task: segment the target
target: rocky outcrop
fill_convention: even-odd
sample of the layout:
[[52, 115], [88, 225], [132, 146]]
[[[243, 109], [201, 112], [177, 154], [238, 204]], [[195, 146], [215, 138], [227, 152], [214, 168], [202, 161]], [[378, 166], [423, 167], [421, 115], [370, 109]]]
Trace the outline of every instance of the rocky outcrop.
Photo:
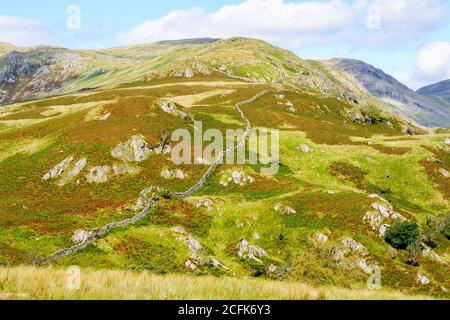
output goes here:
[[450, 138], [445, 138], [444, 140], [444, 144], [447, 146], [450, 146]]
[[298, 212], [294, 209], [281, 203], [279, 203], [275, 205], [274, 210], [278, 213], [287, 214], [285, 215], [295, 214]]
[[190, 258], [185, 262], [185, 266], [190, 269], [195, 271], [199, 271], [200, 267], [209, 265], [210, 266], [227, 270], [228, 268], [223, 264], [215, 258], [211, 256], [207, 256], [203, 247], [197, 239], [195, 238], [182, 227], [175, 227], [171, 229], [175, 234], [179, 235], [178, 240], [186, 244], [189, 252], [190, 252]]
[[73, 160], [73, 156], [70, 156], [68, 157], [58, 164], [43, 176], [42, 180], [46, 181], [57, 178], [58, 177], [62, 175], [66, 170], [70, 164]]
[[429, 285], [431, 282], [426, 276], [421, 273], [418, 273], [417, 277], [416, 278], [417, 283], [421, 284], [422, 285]]
[[105, 121], [110, 118], [111, 114], [110, 112], [105, 111], [103, 106], [100, 106], [93, 109], [87, 113], [84, 120], [87, 122], [94, 121]]
[[304, 144], [298, 146], [298, 150], [302, 151], [304, 153], [310, 153], [312, 151], [310, 147], [308, 145]]
[[257, 246], [250, 243], [245, 239], [242, 239], [239, 244], [238, 249], [239, 247], [238, 256], [242, 258], [254, 260], [255, 261], [261, 263], [262, 261], [261, 259], [268, 257], [268, 255], [265, 250]]
[[386, 200], [379, 196], [375, 194], [369, 196], [370, 198], [379, 200], [378, 202], [374, 202], [371, 206], [373, 210], [367, 212], [364, 217], [363, 220], [364, 223], [369, 225], [372, 230], [377, 232], [381, 238], [384, 238], [387, 231], [391, 225], [392, 222], [398, 221], [402, 222], [406, 220], [401, 214], [395, 212], [392, 206]]
[[359, 255], [363, 256], [367, 256], [370, 254], [369, 253], [366, 247], [360, 243], [354, 240], [353, 238], [349, 237], [344, 237], [341, 242], [344, 246], [348, 248], [352, 251]]
[[422, 253], [425, 258], [429, 258], [439, 263], [443, 263], [443, 260], [441, 256], [435, 252], [430, 248], [424, 245], [422, 245], [424, 248]]
[[219, 183], [225, 187], [229, 185], [229, 184], [233, 184], [241, 186], [244, 186], [250, 184], [254, 182], [254, 178], [251, 176], [246, 174], [244, 170], [236, 170], [228, 172], [227, 172], [221, 176]]
[[441, 168], [440, 167], [439, 172], [443, 177], [448, 178], [450, 177], [450, 173], [445, 169], [444, 168]]
[[320, 233], [313, 235], [313, 239], [318, 243], [323, 244], [329, 241], [327, 240], [329, 239], [327, 235]]
[[185, 112], [178, 109], [176, 105], [172, 102], [166, 100], [162, 100], [159, 104], [159, 106], [163, 111], [167, 113], [181, 118], [186, 121], [188, 121], [192, 119], [192, 117]]
[[80, 158], [82, 159], [78, 160], [72, 168], [64, 174], [62, 176], [58, 183], [59, 186], [63, 186], [67, 184], [77, 177], [84, 169], [86, 167], [87, 163], [87, 159], [85, 158]]
[[111, 170], [111, 166], [98, 166], [90, 169], [90, 171], [86, 177], [88, 183], [94, 183], [98, 184], [105, 183], [108, 181], [110, 174]]
[[112, 157], [118, 159], [125, 161], [132, 162], [143, 162], [149, 158], [153, 151], [150, 146], [142, 135], [133, 135], [131, 139], [124, 143], [119, 144], [111, 153]]
[[161, 177], [167, 180], [174, 179], [184, 180], [186, 177], [186, 175], [182, 170], [178, 169], [174, 170], [164, 169], [161, 173]]

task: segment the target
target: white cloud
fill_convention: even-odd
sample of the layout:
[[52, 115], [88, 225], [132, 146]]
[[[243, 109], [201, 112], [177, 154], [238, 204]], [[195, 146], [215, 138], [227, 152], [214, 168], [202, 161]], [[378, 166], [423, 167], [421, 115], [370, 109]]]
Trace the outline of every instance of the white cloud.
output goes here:
[[42, 44], [48, 40], [47, 34], [43, 27], [42, 27], [37, 23], [32, 20], [16, 17], [0, 15], [0, 41], [7, 42], [16, 45], [21, 46]]
[[[293, 2], [282, 0], [246, 0], [238, 4], [232, 5], [226, 5], [214, 12], [207, 12], [201, 8], [173, 11], [158, 19], [145, 21], [127, 32], [118, 36], [119, 43], [142, 43], [168, 39], [175, 39], [201, 37], [209, 37], [226, 38], [234, 36], [245, 36], [259, 38], [290, 48], [296, 48], [313, 43], [329, 41], [350, 41], [370, 43], [376, 45], [382, 42], [391, 42], [415, 37], [422, 32], [435, 27], [441, 23], [444, 18], [445, 7], [440, 0], [356, 0], [352, 3], [340, 0]], [[369, 19], [373, 18], [373, 7], [380, 23], [380, 29], [374, 30], [367, 27]]]
[[158, 20], [148, 20], [134, 28], [127, 33], [119, 36], [120, 41], [126, 43], [149, 42], [166, 39], [174, 39], [200, 37], [211, 37], [226, 38], [236, 36], [244, 36], [255, 37], [277, 42], [288, 41], [303, 43], [320, 34], [324, 35], [328, 32], [332, 32], [344, 28], [353, 18], [351, 9], [340, 1], [292, 3], [286, 3], [282, 0], [247, 0], [239, 4], [224, 6], [217, 11], [209, 13], [200, 8], [195, 8], [182, 11], [173, 11]]
[[437, 80], [447, 79], [450, 78], [450, 42], [435, 42], [425, 46], [421, 48], [418, 52], [416, 67], [416, 74], [424, 79]]
[[415, 90], [430, 84], [436, 83], [440, 81], [450, 79], [450, 42], [434, 42], [425, 45], [418, 50], [416, 60], [415, 68], [413, 72], [400, 72], [395, 75], [396, 78], [410, 87]]

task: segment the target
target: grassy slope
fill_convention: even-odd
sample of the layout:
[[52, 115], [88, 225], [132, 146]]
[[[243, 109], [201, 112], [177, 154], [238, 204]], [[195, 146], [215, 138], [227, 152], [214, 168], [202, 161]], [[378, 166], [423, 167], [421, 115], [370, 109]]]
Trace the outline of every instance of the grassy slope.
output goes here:
[[[423, 222], [427, 215], [442, 215], [450, 208], [442, 190], [448, 188], [441, 180], [434, 181], [421, 162], [432, 156], [444, 158], [441, 154], [433, 154], [433, 149], [441, 146], [442, 136], [419, 136], [405, 141], [399, 124], [394, 121], [394, 129], [382, 124], [371, 125], [350, 123], [342, 114], [343, 110], [352, 107], [344, 101], [319, 95], [288, 91], [283, 101], [291, 101], [298, 111], [291, 113], [274, 93], [244, 107], [244, 111], [256, 127], [281, 128], [281, 156], [282, 170], [273, 179], [259, 176], [257, 167], [246, 166], [256, 178], [256, 183], [243, 187], [233, 186], [225, 188], [218, 184], [220, 175], [234, 167], [223, 166], [199, 196], [214, 198], [217, 207], [210, 212], [187, 203], [169, 201], [138, 225], [114, 232], [79, 254], [59, 261], [60, 266], [75, 264], [96, 269], [113, 268], [150, 271], [157, 274], [188, 273], [183, 264], [189, 256], [187, 249], [169, 229], [181, 224], [198, 239], [208, 251], [229, 267], [228, 272], [205, 267], [200, 274], [239, 277], [258, 276], [265, 279], [308, 282], [313, 285], [332, 285], [349, 288], [360, 288], [367, 278], [362, 272], [342, 270], [331, 265], [326, 255], [327, 249], [314, 246], [311, 237], [318, 232], [329, 233], [331, 246], [337, 245], [343, 236], [352, 236], [369, 248], [373, 257], [383, 268], [383, 286], [390, 288], [406, 290], [410, 293], [441, 294], [440, 285], [450, 286], [445, 266], [423, 259], [419, 268], [407, 266], [399, 259], [391, 260], [388, 251], [389, 247], [361, 222], [370, 205], [369, 193], [378, 192], [392, 202], [396, 209]], [[0, 119], [0, 264], [17, 265], [30, 262], [70, 244], [70, 237], [76, 229], [88, 229], [133, 215], [129, 205], [134, 203], [140, 191], [151, 185], [162, 185], [173, 190], [184, 190], [198, 179], [205, 168], [196, 166], [183, 167], [189, 177], [183, 181], [163, 180], [159, 175], [163, 166], [174, 168], [165, 156], [153, 157], [142, 165], [141, 175], [116, 178], [103, 185], [89, 185], [82, 178], [79, 185], [73, 184], [60, 188], [53, 183], [40, 181], [43, 174], [69, 155], [87, 156], [89, 166], [111, 164], [110, 150], [136, 133], [144, 134], [153, 145], [164, 131], [180, 127], [192, 128], [181, 120], [164, 113], [155, 106], [155, 101], [164, 96], [182, 96], [210, 91], [218, 88], [199, 85], [199, 81], [230, 81], [225, 77], [211, 75], [188, 80], [173, 78], [146, 82], [86, 95], [67, 96], [15, 105], [11, 114], [3, 114]], [[203, 120], [205, 127], [223, 129], [243, 126], [233, 107], [234, 103], [247, 99], [268, 86], [260, 85], [230, 86], [235, 90], [231, 95], [210, 97], [190, 109], [196, 118]], [[41, 114], [55, 107], [91, 103], [98, 101], [108, 101], [104, 107], [112, 115], [106, 122], [84, 122], [85, 115], [95, 106], [72, 111], [50, 116]], [[242, 236], [267, 250], [271, 258], [262, 265], [236, 258], [236, 246]], [[359, 180], [334, 176], [329, 168], [335, 162], [349, 163], [367, 173]], [[284, 202], [298, 211], [289, 217], [272, 210], [277, 202]], [[419, 269], [433, 279], [433, 285], [421, 288], [414, 279]], [[332, 298], [346, 297], [346, 290], [330, 294], [318, 289], [319, 297]], [[449, 242], [444, 239], [437, 250], [442, 256], [449, 253]], [[309, 154], [301, 153], [296, 146], [306, 142], [314, 151]], [[5, 127], [5, 122], [20, 119], [28, 119], [28, 123]], [[280, 272], [275, 275], [267, 274], [269, 264], [275, 264]], [[310, 294], [300, 290], [294, 297]], [[183, 85], [187, 80], [197, 84], [189, 86]], [[256, 232], [260, 239], [252, 240]], [[31, 140], [35, 147], [28, 147]], [[46, 293], [43, 297], [54, 297]]]
[[194, 278], [186, 276], [156, 276], [147, 272], [137, 273], [126, 271], [106, 271], [82, 270], [81, 277], [81, 285], [79, 290], [67, 290], [68, 273], [63, 269], [48, 268], [42, 269], [26, 267], [18, 267], [11, 269], [0, 268], [0, 299], [38, 299], [67, 300], [78, 299], [87, 300], [91, 299], [98, 300], [165, 300], [262, 300], [395, 300], [405, 300], [412, 299], [416, 300], [429, 299], [425, 296], [405, 294], [388, 290], [372, 291], [365, 289], [345, 289], [333, 287], [314, 287], [300, 283], [268, 281], [249, 279], [238, 279], [207, 277]]

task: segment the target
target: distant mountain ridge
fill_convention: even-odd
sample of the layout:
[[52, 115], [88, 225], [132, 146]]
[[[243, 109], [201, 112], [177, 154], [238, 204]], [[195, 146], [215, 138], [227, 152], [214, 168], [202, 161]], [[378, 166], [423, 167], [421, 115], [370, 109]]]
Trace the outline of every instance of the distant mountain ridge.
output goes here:
[[450, 79], [449, 79], [422, 88], [417, 91], [420, 94], [428, 97], [433, 99], [438, 103], [445, 105], [449, 108], [450, 108]]
[[362, 61], [350, 59], [334, 59], [329, 62], [335, 70], [343, 72], [349, 75], [353, 78], [364, 88], [373, 95], [383, 100], [393, 111], [397, 111], [425, 126], [441, 126], [446, 127], [450, 126], [450, 105], [440, 102], [425, 95], [420, 92], [416, 92], [406, 86], [390, 75], [386, 74], [384, 71]]

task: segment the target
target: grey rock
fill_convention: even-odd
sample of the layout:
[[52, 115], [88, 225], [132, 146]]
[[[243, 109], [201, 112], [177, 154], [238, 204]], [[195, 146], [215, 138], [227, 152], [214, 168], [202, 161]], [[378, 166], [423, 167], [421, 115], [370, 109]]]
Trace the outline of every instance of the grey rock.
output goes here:
[[317, 234], [315, 234], [313, 238], [315, 238], [313, 239], [319, 243], [323, 243], [321, 244], [328, 242], [328, 236], [324, 235], [326, 234], [319, 233]]
[[88, 183], [95, 183], [99, 184], [108, 182], [110, 171], [111, 173], [111, 167], [109, 166], [98, 166], [90, 169], [90, 171], [87, 176], [86, 178], [87, 178]]
[[47, 181], [51, 179], [54, 179], [62, 175], [73, 160], [73, 156], [69, 156], [53, 168], [43, 176], [42, 180]]
[[80, 158], [82, 159], [78, 160], [71, 170], [62, 175], [62, 176], [58, 183], [59, 186], [63, 186], [70, 182], [83, 171], [87, 164], [87, 159], [85, 158]]
[[354, 240], [353, 238], [349, 237], [345, 237], [341, 242], [343, 245], [355, 252], [363, 256], [367, 256], [369, 253], [366, 247], [360, 243]]
[[417, 277], [416, 278], [417, 283], [424, 285], [429, 285], [431, 282], [426, 276], [421, 273], [418, 273]]
[[301, 144], [303, 145], [299, 145], [298, 148], [298, 149], [304, 153], [309, 153], [311, 152], [311, 148], [307, 145], [305, 144]]
[[249, 243], [246, 239], [242, 239], [239, 244], [239, 247], [238, 256], [244, 258], [250, 259], [260, 263], [262, 262], [262, 258], [268, 257], [268, 255], [265, 250], [255, 245]]
[[296, 210], [292, 208], [281, 203], [279, 203], [275, 205], [274, 210], [279, 213], [288, 214], [286, 215], [295, 214], [298, 212]]
[[71, 239], [75, 244], [79, 244], [84, 242], [88, 240], [91, 236], [91, 234], [90, 233], [83, 230], [76, 230], [73, 235]]
[[132, 162], [143, 162], [149, 158], [153, 151], [150, 146], [142, 135], [133, 135], [131, 139], [124, 143], [119, 144], [112, 152], [112, 157], [125, 161]]

